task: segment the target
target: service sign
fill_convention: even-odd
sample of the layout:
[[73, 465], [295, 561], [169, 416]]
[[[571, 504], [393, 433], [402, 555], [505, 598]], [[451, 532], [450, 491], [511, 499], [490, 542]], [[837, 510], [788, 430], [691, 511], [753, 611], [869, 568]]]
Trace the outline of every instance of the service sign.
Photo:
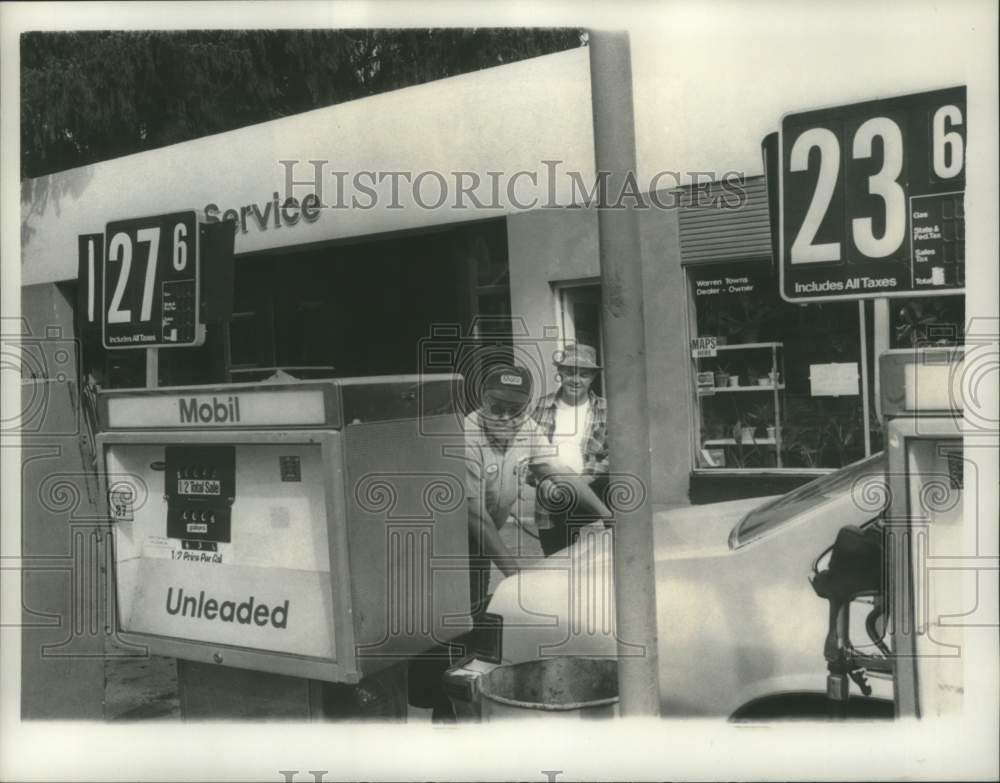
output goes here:
[[200, 345], [204, 340], [204, 329], [200, 321], [199, 302], [199, 233], [196, 212], [189, 211], [107, 223], [104, 242], [101, 307], [103, 318], [103, 343], [106, 348], [170, 347]]
[[965, 273], [964, 208], [966, 130], [966, 88], [954, 88], [785, 115], [780, 126], [778, 157], [778, 244], [781, 296], [791, 302], [902, 296], [911, 297], [963, 290]]

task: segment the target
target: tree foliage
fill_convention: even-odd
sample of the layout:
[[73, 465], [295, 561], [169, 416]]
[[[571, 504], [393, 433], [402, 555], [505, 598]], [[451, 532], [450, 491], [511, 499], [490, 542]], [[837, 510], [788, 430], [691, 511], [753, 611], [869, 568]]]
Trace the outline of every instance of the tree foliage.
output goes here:
[[21, 115], [22, 179], [146, 150], [403, 87], [582, 45], [585, 38], [578, 29], [432, 29], [428, 30], [315, 30], [25, 33], [21, 40]]

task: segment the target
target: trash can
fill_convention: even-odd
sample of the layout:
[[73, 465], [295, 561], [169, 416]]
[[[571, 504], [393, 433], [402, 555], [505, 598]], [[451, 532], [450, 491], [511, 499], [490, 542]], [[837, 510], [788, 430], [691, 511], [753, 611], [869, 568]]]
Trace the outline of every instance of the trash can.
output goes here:
[[613, 659], [594, 659], [565, 656], [530, 661], [496, 668], [479, 679], [482, 721], [518, 718], [559, 717], [572, 719], [614, 717], [617, 713], [618, 692], [617, 661]]

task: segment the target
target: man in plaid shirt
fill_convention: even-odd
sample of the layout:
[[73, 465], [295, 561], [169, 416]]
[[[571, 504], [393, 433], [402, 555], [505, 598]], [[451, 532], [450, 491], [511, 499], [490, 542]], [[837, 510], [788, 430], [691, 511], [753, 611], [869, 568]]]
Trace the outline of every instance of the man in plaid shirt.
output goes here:
[[[535, 421], [550, 444], [558, 448], [558, 461], [586, 479], [597, 496], [602, 499], [607, 486], [609, 466], [607, 440], [607, 401], [590, 389], [601, 368], [597, 363], [595, 349], [588, 345], [572, 343], [553, 357], [560, 383], [558, 390], [542, 398], [534, 414]], [[574, 507], [568, 496], [561, 496], [544, 485], [538, 491], [535, 508], [535, 519], [543, 552], [547, 556], [572, 544], [578, 536], [580, 528], [593, 522], [596, 518]]]

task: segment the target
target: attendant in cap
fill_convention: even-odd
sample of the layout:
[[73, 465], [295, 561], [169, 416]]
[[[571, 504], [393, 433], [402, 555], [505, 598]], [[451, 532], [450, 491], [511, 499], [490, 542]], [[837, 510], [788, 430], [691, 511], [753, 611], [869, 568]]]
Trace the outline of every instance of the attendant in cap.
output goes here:
[[[533, 384], [530, 374], [521, 367], [503, 365], [493, 368], [487, 373], [480, 391], [480, 406], [464, 419], [465, 492], [468, 516], [470, 599], [471, 613], [476, 626], [487, 606], [491, 567], [494, 562], [505, 576], [512, 575], [527, 565], [509, 550], [498, 533], [515, 505], [531, 460], [542, 455], [546, 443], [530, 416]], [[409, 666], [409, 701], [412, 706], [433, 708], [432, 719], [437, 720], [454, 720], [452, 708], [440, 682], [448, 662], [446, 647], [412, 659]], [[472, 636], [459, 640], [460, 646], [471, 643]]]
[[498, 532], [509, 516], [528, 474], [530, 462], [542, 460], [552, 453], [530, 415], [533, 383], [530, 373], [521, 366], [501, 365], [490, 370], [484, 379], [480, 407], [465, 418], [466, 495], [469, 520], [470, 568], [473, 615], [485, 610], [492, 562], [507, 577], [526, 565], [506, 547]]
[[[571, 343], [553, 356], [560, 388], [541, 399], [533, 415], [547, 442], [557, 450], [558, 462], [573, 473], [582, 477], [598, 497], [603, 497], [608, 482], [607, 407], [605, 399], [594, 392], [592, 386], [601, 368], [597, 361], [596, 350], [590, 345]], [[567, 509], [565, 503], [540, 486], [535, 507], [535, 518], [543, 551], [547, 556], [572, 544], [579, 535], [579, 530], [605, 514], [595, 514], [592, 508], [581, 506], [579, 497]]]
[[595, 516], [611, 516], [605, 506], [573, 469], [561, 462], [555, 448], [531, 417], [532, 379], [526, 368], [507, 365], [495, 368], [486, 375], [480, 407], [465, 419], [466, 492], [469, 518], [471, 590], [474, 616], [486, 609], [491, 562], [507, 577], [531, 565], [522, 558], [510, 552], [498, 532], [508, 519], [525, 483], [538, 486], [540, 491], [568, 494], [578, 499], [580, 506]]
[[[532, 377], [522, 366], [502, 365], [491, 369], [485, 377], [479, 407], [465, 418], [464, 460], [466, 464], [465, 487], [468, 516], [470, 591], [471, 612], [476, 626], [489, 601], [489, 586], [492, 563], [507, 577], [530, 567], [531, 563], [508, 549], [498, 532], [507, 520], [526, 482], [546, 489], [553, 480], [563, 486], [551, 491], [571, 494], [597, 513], [609, 513], [584, 482], [556, 459], [554, 449], [531, 417]], [[438, 651], [429, 656], [416, 657], [410, 661], [410, 703], [414, 706], [431, 706], [433, 720], [453, 720], [449, 702], [441, 686], [441, 677], [448, 662]]]

